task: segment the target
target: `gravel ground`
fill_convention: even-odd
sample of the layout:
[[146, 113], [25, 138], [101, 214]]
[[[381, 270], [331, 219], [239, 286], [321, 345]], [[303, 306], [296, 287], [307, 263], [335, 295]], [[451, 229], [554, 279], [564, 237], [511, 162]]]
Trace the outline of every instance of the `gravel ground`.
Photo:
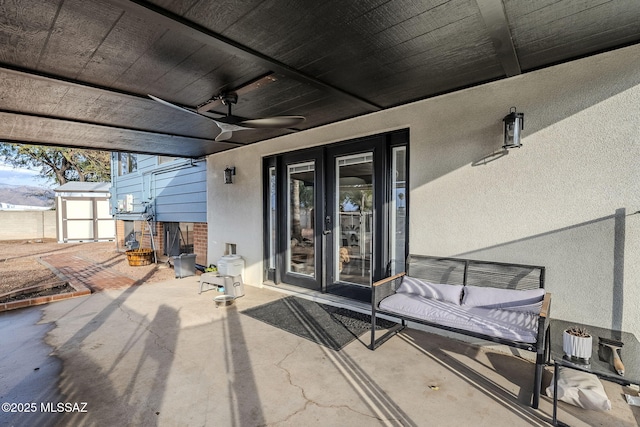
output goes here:
[[42, 284], [49, 284], [58, 285], [64, 283], [50, 270], [38, 261], [39, 257], [62, 253], [70, 253], [98, 263], [103, 263], [111, 269], [138, 281], [151, 273], [146, 282], [155, 282], [169, 280], [175, 278], [174, 270], [163, 263], [132, 267], [128, 265], [127, 256], [123, 253], [117, 252], [115, 242], [81, 243], [58, 243], [54, 240], [45, 239], [36, 241], [0, 241], [0, 294], [19, 289]]

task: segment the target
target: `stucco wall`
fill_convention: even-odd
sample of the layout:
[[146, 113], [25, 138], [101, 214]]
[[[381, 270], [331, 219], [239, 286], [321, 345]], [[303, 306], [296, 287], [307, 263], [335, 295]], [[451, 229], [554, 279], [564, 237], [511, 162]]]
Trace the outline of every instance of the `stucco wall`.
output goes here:
[[[551, 314], [557, 318], [632, 331], [640, 336], [640, 318], [635, 309], [640, 303], [640, 211], [640, 74], [637, 69], [640, 46], [634, 46], [373, 114], [210, 156], [208, 163], [209, 262], [214, 262], [223, 254], [225, 242], [234, 243], [247, 262], [246, 282], [258, 285], [262, 280], [262, 207], [261, 160], [263, 156], [403, 128], [410, 128], [410, 215], [409, 238], [410, 252], [433, 255], [454, 256], [542, 265], [547, 266], [547, 289], [554, 294]], [[524, 146], [490, 162], [491, 154], [502, 149], [502, 119], [513, 105], [525, 114]], [[222, 172], [226, 165], [238, 167], [234, 185], [223, 185]]]
[[50, 210], [46, 211], [0, 211], [0, 223], [2, 226], [0, 229], [0, 240], [24, 240], [41, 239], [45, 238], [49, 239], [53, 239], [57, 238], [56, 220], [56, 211]]

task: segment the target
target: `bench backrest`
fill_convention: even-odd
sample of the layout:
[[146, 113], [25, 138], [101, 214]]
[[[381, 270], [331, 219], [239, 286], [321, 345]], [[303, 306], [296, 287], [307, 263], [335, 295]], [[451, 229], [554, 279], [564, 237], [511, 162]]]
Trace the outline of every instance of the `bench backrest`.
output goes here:
[[505, 289], [526, 290], [540, 288], [544, 288], [545, 267], [533, 266], [456, 258], [438, 257], [418, 255], [409, 255], [407, 259], [406, 270], [407, 275], [435, 283], [481, 286]]

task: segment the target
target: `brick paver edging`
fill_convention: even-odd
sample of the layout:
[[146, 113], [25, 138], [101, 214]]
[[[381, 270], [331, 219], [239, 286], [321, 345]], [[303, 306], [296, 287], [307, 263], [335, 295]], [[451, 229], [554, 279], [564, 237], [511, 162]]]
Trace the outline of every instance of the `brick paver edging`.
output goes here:
[[[52, 295], [36, 297], [14, 301], [4, 303], [0, 303], [0, 312], [12, 310], [20, 308], [45, 304], [50, 302], [90, 295], [91, 294], [91, 290], [82, 284], [74, 281], [71, 281], [56, 268], [41, 258], [36, 258], [39, 262], [47, 267], [61, 280], [66, 283], [74, 289], [74, 291], [70, 292]], [[21, 292], [27, 292], [31, 291], [35, 292], [41, 290], [42, 286], [38, 285], [21, 290]], [[8, 296], [10, 292], [1, 296]]]
[[136, 281], [128, 277], [105, 268], [79, 256], [67, 254], [59, 254], [35, 259], [52, 271], [60, 280], [69, 284], [75, 291], [53, 295], [37, 297], [4, 303], [0, 303], [0, 312], [31, 306], [45, 304], [50, 302], [89, 295], [93, 292], [109, 289], [116, 289], [136, 285]]
[[12, 310], [25, 307], [45, 304], [53, 301], [57, 301], [77, 297], [90, 295], [91, 291], [87, 288], [83, 287], [85, 289], [76, 289], [71, 283], [70, 286], [74, 287], [75, 291], [53, 295], [43, 296], [20, 300], [3, 303], [0, 303], [0, 312]]

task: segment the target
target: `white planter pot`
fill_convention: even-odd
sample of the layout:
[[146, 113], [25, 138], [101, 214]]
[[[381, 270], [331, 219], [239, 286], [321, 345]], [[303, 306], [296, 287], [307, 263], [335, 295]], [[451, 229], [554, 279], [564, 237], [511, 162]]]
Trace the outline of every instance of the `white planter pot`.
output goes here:
[[576, 360], [587, 363], [590, 359], [592, 354], [592, 337], [579, 337], [568, 333], [564, 330], [563, 335], [563, 350], [566, 355], [573, 360]]

